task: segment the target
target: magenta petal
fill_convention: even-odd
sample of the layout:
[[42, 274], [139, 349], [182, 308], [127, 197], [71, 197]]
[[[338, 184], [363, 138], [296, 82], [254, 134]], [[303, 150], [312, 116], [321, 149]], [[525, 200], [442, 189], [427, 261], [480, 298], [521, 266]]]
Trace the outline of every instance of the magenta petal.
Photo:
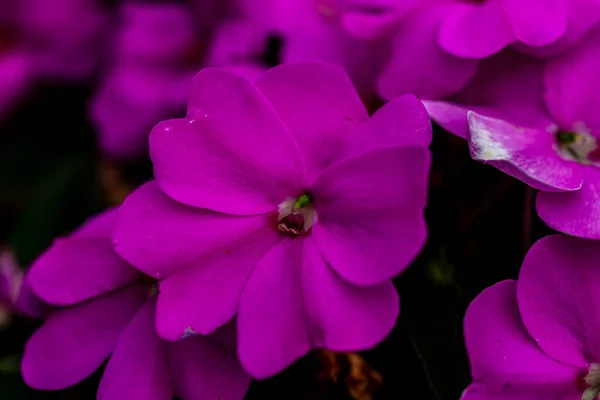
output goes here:
[[471, 59], [461, 59], [447, 53], [439, 47], [437, 37], [440, 24], [455, 5], [428, 7], [411, 14], [403, 19], [394, 39], [392, 55], [380, 76], [377, 87], [379, 94], [387, 100], [401, 94], [412, 93], [420, 98], [431, 99], [439, 99], [456, 93], [475, 75], [478, 61]]
[[533, 129], [516, 126], [503, 120], [489, 117], [469, 111], [468, 118], [470, 129], [469, 145], [472, 158], [476, 160], [489, 163], [504, 172], [521, 180], [534, 188], [547, 191], [567, 191], [579, 189], [583, 183], [583, 171], [580, 165], [562, 158], [556, 148], [556, 140], [553, 132], [537, 129]]
[[[491, 397], [475, 397], [474, 393], [463, 399], [535, 399], [558, 398], [562, 395], [577, 393], [578, 376], [583, 370], [560, 363], [546, 355], [537, 345], [523, 325], [519, 313], [517, 301], [517, 283], [513, 281], [503, 281], [483, 291], [470, 305], [465, 315], [464, 326], [465, 341], [470, 361], [473, 381], [481, 384], [482, 388]], [[530, 397], [524, 396], [528, 392]]]
[[597, 334], [600, 330], [600, 294], [597, 289], [600, 279], [598, 272], [600, 265], [600, 247], [597, 242], [558, 235], [553, 235], [541, 239], [532, 246], [524, 260], [518, 282], [518, 302], [524, 324], [541, 349], [547, 354], [560, 362], [586, 368], [589, 363], [597, 361], [600, 354], [600, 338]]
[[371, 348], [380, 342], [390, 333], [394, 326], [399, 312], [399, 297], [391, 281], [374, 286], [366, 287], [359, 287], [351, 285], [340, 278], [325, 262], [314, 245], [313, 240], [309, 237], [304, 242], [302, 261], [302, 284], [307, 313], [310, 319], [313, 346], [336, 351], [352, 351], [363, 350]]
[[274, 230], [269, 216], [263, 215], [248, 217], [240, 217], [217, 213], [184, 205], [171, 199], [160, 190], [154, 181], [142, 186], [128, 197], [120, 209], [115, 224], [113, 235], [115, 251], [137, 268], [154, 278], [162, 278], [184, 268], [198, 265], [204, 256], [217, 249], [228, 249], [241, 239], [265, 229]]
[[243, 398], [250, 384], [250, 378], [240, 365], [235, 351], [212, 342], [208, 338], [201, 336], [196, 336], [168, 344], [171, 374], [177, 397], [187, 400], [239, 400]]
[[29, 282], [34, 292], [46, 302], [55, 305], [71, 305], [111, 291], [124, 286], [132, 282], [138, 277], [139, 273], [113, 251], [109, 238], [102, 239], [69, 237], [62, 239], [57, 239], [51, 247], [35, 261], [29, 271]]
[[367, 111], [343, 68], [332, 65], [313, 62], [304, 62], [278, 66], [270, 70], [257, 80], [256, 85], [270, 103], [293, 134], [302, 151], [310, 173], [314, 175], [336, 161], [335, 150], [341, 141], [349, 131], [369, 118]]
[[57, 390], [76, 384], [90, 375], [100, 366], [113, 350], [121, 334], [147, 297], [147, 288], [135, 286], [130, 288], [114, 292], [75, 306], [57, 311], [34, 333], [26, 344], [22, 364], [22, 372], [25, 383], [34, 388], [44, 390]]
[[468, 109], [463, 106], [458, 105], [444, 101], [424, 101], [423, 103], [432, 119], [444, 129], [464, 139], [469, 139], [469, 126], [467, 118]]
[[594, 89], [600, 82], [598, 71], [600, 67], [600, 28], [593, 33], [571, 51], [549, 61], [545, 71], [544, 80], [546, 89], [545, 94], [545, 99], [548, 109], [562, 129], [574, 129], [579, 124], [584, 123], [586, 127], [592, 130], [600, 130], [600, 114], [598, 110], [600, 103], [600, 92]]
[[109, 239], [110, 237], [117, 213], [119, 207], [113, 207], [106, 210], [86, 219], [82, 225], [72, 233], [71, 237], [98, 239]]
[[322, 174], [314, 184], [313, 191], [319, 221], [312, 228], [316, 245], [323, 257], [342, 278], [353, 284], [367, 286], [382, 283], [401, 272], [416, 256], [425, 242], [426, 230], [423, 213], [426, 201], [430, 158], [428, 150], [422, 147], [407, 146], [382, 148], [345, 159], [333, 165]]
[[167, 278], [160, 283], [160, 293], [157, 310], [157, 329], [161, 337], [170, 340], [176, 340], [191, 332], [198, 332], [202, 334], [209, 334], [233, 318], [237, 312], [238, 305], [242, 290], [254, 266], [267, 250], [275, 245], [282, 238], [274, 228], [249, 236], [227, 249], [218, 250], [198, 263], [198, 265], [184, 270]]
[[544, 46], [555, 42], [566, 32], [567, 24], [567, 16], [566, 5], [569, 0], [499, 0], [503, 11], [511, 26], [517, 40], [532, 46]]
[[241, 363], [251, 376], [261, 379], [273, 376], [307, 353], [311, 347], [305, 320], [301, 282], [301, 240], [286, 241], [272, 248], [257, 264], [246, 285], [240, 301], [238, 317], [238, 350]]
[[600, 239], [600, 225], [598, 221], [600, 220], [600, 170], [594, 166], [576, 166], [582, 169], [584, 176], [584, 182], [580, 190], [564, 193], [559, 193], [539, 192], [536, 201], [536, 205], [537, 211], [542, 220], [552, 228], [564, 233], [580, 237], [594, 239]]
[[341, 155], [348, 156], [381, 147], [411, 145], [428, 147], [431, 141], [432, 135], [431, 121], [422, 102], [412, 95], [403, 95], [392, 100], [379, 109], [367, 122], [361, 124], [347, 135], [346, 139], [341, 144]]
[[119, 339], [118, 343], [105, 369], [98, 391], [98, 400], [144, 399], [161, 400], [172, 400], [174, 393], [172, 387], [165, 342], [161, 341], [156, 334], [154, 325], [155, 305], [155, 299], [149, 299], [129, 324]]
[[439, 34], [439, 42], [442, 49], [455, 56], [459, 57], [483, 59], [498, 52], [515, 40], [515, 36], [498, 0], [489, 0], [481, 4], [463, 5], [454, 9], [442, 23]]
[[158, 186], [172, 198], [185, 204], [231, 214], [249, 215], [273, 211], [284, 198], [298, 196], [305, 183], [305, 167], [298, 147], [293, 137], [256, 87], [244, 78], [227, 71], [214, 69], [204, 69], [194, 78], [188, 109], [187, 119], [164, 121], [155, 127], [150, 136], [150, 153]]

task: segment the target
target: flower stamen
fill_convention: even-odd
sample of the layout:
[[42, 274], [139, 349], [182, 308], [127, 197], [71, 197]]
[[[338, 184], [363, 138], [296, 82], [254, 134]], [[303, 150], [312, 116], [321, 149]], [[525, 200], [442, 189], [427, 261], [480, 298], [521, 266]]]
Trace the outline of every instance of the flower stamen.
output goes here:
[[297, 236], [307, 232], [316, 221], [316, 212], [313, 205], [312, 195], [306, 193], [296, 198], [288, 198], [278, 206], [278, 219], [277, 230], [282, 233], [291, 236]]
[[556, 134], [556, 140], [559, 152], [563, 158], [583, 164], [588, 165], [600, 162], [600, 151], [595, 137], [586, 132], [564, 131], [558, 131]]
[[589, 366], [588, 373], [584, 379], [584, 383], [589, 386], [582, 394], [581, 400], [592, 400], [600, 398], [599, 396], [600, 392], [600, 364], [594, 363]]

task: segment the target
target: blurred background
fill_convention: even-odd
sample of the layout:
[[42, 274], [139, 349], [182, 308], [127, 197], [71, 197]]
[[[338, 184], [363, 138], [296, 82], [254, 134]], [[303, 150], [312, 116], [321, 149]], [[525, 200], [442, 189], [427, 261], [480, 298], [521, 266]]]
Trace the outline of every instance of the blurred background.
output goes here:
[[[0, 271], [3, 294], [0, 315], [0, 399], [94, 399], [100, 373], [74, 388], [59, 392], [37, 392], [27, 388], [20, 379], [19, 364], [24, 343], [40, 322], [23, 316], [10, 307], [10, 294], [24, 269], [59, 236], [67, 234], [89, 216], [111, 205], [119, 204], [130, 191], [153, 176], [147, 152], [147, 135], [157, 121], [184, 115], [189, 81], [195, 73], [205, 66], [224, 67], [252, 77], [279, 63], [311, 58], [337, 63], [346, 68], [372, 111], [382, 102], [369, 89], [371, 72], [377, 70], [384, 43], [357, 44], [331, 23], [332, 2], [290, 1], [299, 6], [288, 19], [278, 13], [276, 1], [243, 1], [241, 5], [225, 0], [156, 1], [34, 0], [0, 0]], [[469, 370], [462, 339], [462, 318], [467, 305], [482, 289], [502, 279], [516, 278], [522, 258], [531, 243], [546, 232], [534, 212], [533, 192], [519, 181], [470, 159], [466, 143], [435, 126], [430, 197], [427, 213], [430, 235], [427, 246], [411, 268], [395, 281], [402, 299], [400, 322], [388, 339], [372, 351], [356, 354], [313, 353], [273, 379], [253, 383], [246, 399], [456, 399], [469, 382]], [[315, 16], [301, 19], [309, 5]]]

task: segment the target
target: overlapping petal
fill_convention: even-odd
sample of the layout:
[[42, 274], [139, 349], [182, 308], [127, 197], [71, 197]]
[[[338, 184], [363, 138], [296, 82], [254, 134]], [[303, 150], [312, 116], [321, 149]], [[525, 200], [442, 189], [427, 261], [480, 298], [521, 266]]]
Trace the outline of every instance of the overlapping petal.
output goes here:
[[549, 61], [544, 73], [545, 95], [545, 102], [551, 114], [559, 127], [566, 130], [573, 129], [582, 123], [593, 132], [600, 132], [600, 117], [597, 111], [600, 104], [600, 93], [594, 88], [600, 85], [600, 77], [597, 72], [600, 67], [600, 49], [598, 45], [600, 38], [600, 29], [596, 29], [581, 43], [570, 51]]
[[185, 204], [231, 214], [248, 215], [273, 211], [284, 198], [298, 196], [302, 191], [305, 180], [306, 168], [297, 144], [291, 134], [258, 89], [244, 78], [227, 71], [214, 69], [204, 69], [194, 78], [187, 119], [164, 121], [154, 128], [150, 137], [150, 152], [157, 182], [161, 189], [172, 198]]
[[473, 59], [458, 58], [444, 51], [438, 44], [437, 38], [441, 22], [453, 8], [453, 5], [438, 5], [416, 11], [403, 19], [395, 35], [391, 57], [381, 74], [377, 83], [378, 92], [384, 99], [390, 99], [401, 94], [412, 93], [421, 99], [440, 99], [451, 95], [457, 92], [475, 75], [478, 61]]
[[162, 280], [159, 286], [160, 293], [157, 310], [157, 328], [160, 335], [167, 340], [176, 340], [191, 332], [208, 334], [232, 319], [237, 312], [240, 297], [244, 286], [255, 265], [263, 255], [282, 238], [274, 228], [251, 235], [224, 249], [218, 249], [204, 258], [195, 266], [188, 268]]
[[276, 374], [307, 353], [311, 347], [309, 327], [304, 308], [301, 282], [302, 278], [301, 264], [302, 256], [302, 247], [299, 241], [288, 240], [274, 247], [262, 257], [256, 266], [246, 285], [240, 301], [238, 317], [238, 350], [241, 363], [251, 376], [260, 379], [269, 377]]
[[113, 251], [109, 238], [101, 239], [70, 237], [56, 240], [50, 249], [37, 259], [29, 271], [29, 282], [34, 292], [46, 302], [55, 305], [71, 305], [120, 288], [132, 282], [139, 276], [139, 272], [133, 268]]
[[500, 170], [523, 181], [534, 188], [550, 192], [571, 191], [580, 189], [584, 183], [585, 172], [584, 167], [571, 161], [563, 159], [558, 153], [555, 134], [547, 130], [534, 129], [516, 126], [500, 119], [493, 118], [470, 112], [468, 118], [470, 129], [469, 145], [472, 158], [479, 161], [490, 163]]
[[[304, 157], [310, 174], [314, 176], [337, 160], [336, 151], [349, 132], [359, 124], [368, 120], [369, 116], [363, 104], [346, 73], [340, 67], [319, 63], [295, 63], [272, 68], [256, 81], [256, 85], [277, 112], [288, 128], [294, 135]], [[306, 90], [307, 87], [316, 87], [320, 90]]]
[[465, 340], [469, 356], [474, 383], [463, 395], [462, 399], [482, 399], [506, 400], [511, 399], [534, 400], [546, 398], [566, 399], [568, 395], [576, 396], [578, 391], [578, 379], [583, 369], [563, 364], [547, 355], [539, 348], [521, 320], [517, 298], [517, 283], [513, 281], [503, 281], [483, 291], [472, 303], [467, 310], [464, 322]]
[[240, 217], [222, 214], [181, 204], [171, 199], [160, 190], [155, 181], [144, 185], [128, 197], [120, 209], [115, 224], [113, 239], [116, 252], [134, 266], [152, 277], [161, 278], [188, 267], [201, 266], [202, 258], [216, 249], [231, 250], [236, 242], [255, 233], [266, 229], [274, 230], [272, 222], [268, 215]]
[[177, 397], [187, 400], [238, 400], [244, 397], [250, 383], [250, 378], [240, 365], [235, 350], [217, 344], [202, 336], [194, 336], [168, 345], [170, 373]]
[[536, 209], [542, 220], [552, 228], [564, 233], [580, 237], [594, 239], [600, 239], [600, 169], [594, 166], [579, 166], [575, 164], [573, 168], [580, 168], [583, 173], [584, 181], [580, 189], [576, 191], [563, 193], [539, 192], [536, 201]]
[[428, 150], [422, 147], [407, 146], [382, 148], [347, 158], [333, 165], [318, 178], [312, 189], [319, 221], [312, 229], [317, 248], [333, 269], [349, 282], [358, 285], [371, 285], [384, 282], [402, 271], [415, 257], [423, 245], [426, 237], [426, 228], [422, 213], [426, 202], [430, 158]]
[[119, 338], [117, 346], [112, 354], [102, 377], [97, 396], [99, 400], [138, 399], [172, 400], [174, 393], [172, 385], [165, 342], [161, 341], [156, 334], [154, 326], [155, 305], [156, 299], [149, 299], [144, 306], [140, 309]]
[[515, 35], [507, 16], [503, 13], [502, 6], [499, 1], [491, 0], [479, 4], [475, 3], [471, 4], [467, 3], [454, 8], [440, 26], [439, 39], [440, 46], [449, 53], [458, 57], [482, 59], [490, 56], [498, 52], [515, 40]]
[[431, 141], [432, 135], [431, 121], [423, 104], [414, 96], [409, 94], [400, 96], [391, 100], [382, 107], [367, 121], [363, 123], [346, 135], [345, 139], [340, 145], [340, 156], [346, 157], [352, 155], [382, 147], [410, 145], [428, 147]]
[[74, 306], [56, 311], [46, 321], [31, 337], [26, 344], [21, 368], [25, 382], [33, 388], [47, 390], [57, 390], [76, 384], [93, 373], [113, 351], [120, 336], [147, 296], [147, 287], [133, 286]]
[[586, 367], [593, 362], [597, 362], [600, 351], [600, 341], [597, 334], [599, 332], [600, 296], [596, 288], [600, 279], [598, 272], [600, 249], [598, 242], [556, 235], [552, 235], [544, 238], [535, 243], [526, 256], [520, 274], [518, 284], [518, 297], [519, 307], [524, 324], [538, 345], [544, 352], [558, 361], [570, 365]]
[[382, 341], [391, 331], [395, 324], [399, 311], [399, 300], [398, 295], [391, 281], [368, 287], [359, 287], [349, 284], [339, 277], [325, 262], [315, 246], [312, 238], [306, 238], [303, 243], [302, 260], [302, 284], [306, 313], [311, 329], [311, 339], [313, 347], [324, 348], [335, 351], [354, 351], [368, 349]]

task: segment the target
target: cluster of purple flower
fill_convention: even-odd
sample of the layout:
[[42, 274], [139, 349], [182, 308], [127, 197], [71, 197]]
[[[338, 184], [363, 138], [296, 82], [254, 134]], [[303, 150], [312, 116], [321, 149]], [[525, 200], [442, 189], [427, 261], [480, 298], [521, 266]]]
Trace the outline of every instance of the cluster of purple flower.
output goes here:
[[[593, 293], [600, 277], [600, 227], [600, 112], [600, 0], [264, 0], [164, 2], [123, 1], [113, 22], [92, 0], [18, 0], [27, 12], [2, 0], [10, 14], [0, 15], [0, 112], [37, 77], [84, 77], [96, 67], [101, 54], [111, 53], [89, 110], [106, 157], [133, 158], [149, 150], [155, 179], [132, 192], [121, 206], [88, 220], [79, 230], [57, 241], [33, 264], [24, 278], [4, 277], [6, 303], [29, 316], [45, 315], [45, 322], [28, 341], [22, 363], [23, 379], [35, 389], [57, 390], [79, 383], [108, 361], [98, 392], [98, 399], [243, 399], [251, 379], [264, 379], [277, 374], [311, 350], [358, 351], [377, 346], [394, 327], [401, 306], [392, 279], [408, 267], [423, 247], [427, 235], [423, 212], [427, 198], [432, 120], [468, 142], [472, 158], [489, 164], [539, 190], [536, 205], [539, 215], [549, 226], [572, 237], [553, 235], [536, 242], [525, 258], [518, 280], [501, 282], [479, 294], [465, 316], [465, 337], [474, 382], [464, 391], [463, 400], [595, 399], [600, 393], [600, 298]], [[13, 286], [22, 280], [21, 293]]]

